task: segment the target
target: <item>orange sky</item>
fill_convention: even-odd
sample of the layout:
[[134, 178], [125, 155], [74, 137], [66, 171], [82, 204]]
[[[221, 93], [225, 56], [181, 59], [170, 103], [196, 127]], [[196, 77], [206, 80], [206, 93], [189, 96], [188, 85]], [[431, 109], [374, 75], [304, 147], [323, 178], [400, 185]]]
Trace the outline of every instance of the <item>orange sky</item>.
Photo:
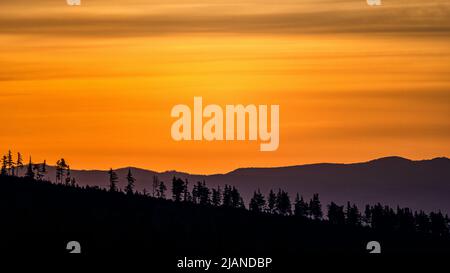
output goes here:
[[[286, 0], [276, 1], [246, 0], [231, 4], [227, 0], [191, 1], [180, 0], [128, 1], [84, 0], [81, 7], [67, 7], [64, 0], [28, 0], [0, 1], [0, 114], [4, 123], [0, 132], [0, 150], [5, 152], [10, 149], [32, 155], [36, 161], [54, 162], [64, 156], [73, 168], [102, 169], [133, 165], [160, 171], [171, 169], [200, 173], [225, 172], [239, 167], [256, 166], [276, 166], [320, 162], [356, 162], [391, 155], [398, 155], [415, 159], [450, 156], [450, 4], [446, 1], [383, 1], [384, 7], [369, 8], [363, 0], [340, 1]], [[205, 104], [280, 104], [280, 148], [275, 152], [260, 152], [258, 142], [174, 142], [169, 132], [173, 121], [169, 112], [175, 104], [193, 104], [193, 96], [202, 96]]]

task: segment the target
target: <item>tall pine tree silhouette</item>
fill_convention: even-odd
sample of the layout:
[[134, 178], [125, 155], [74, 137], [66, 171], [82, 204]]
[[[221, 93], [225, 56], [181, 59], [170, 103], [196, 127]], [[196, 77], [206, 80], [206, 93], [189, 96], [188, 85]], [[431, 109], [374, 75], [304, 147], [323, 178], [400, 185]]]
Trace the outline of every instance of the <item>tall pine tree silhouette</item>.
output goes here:
[[153, 174], [152, 187], [152, 197], [156, 197], [157, 195], [159, 184], [160, 182], [158, 176], [154, 175]]
[[221, 205], [222, 198], [221, 197], [222, 192], [220, 186], [218, 186], [217, 189], [212, 189], [212, 205], [217, 207]]
[[343, 206], [339, 206], [333, 202], [331, 202], [328, 206], [328, 214], [327, 212], [328, 221], [332, 224], [341, 225], [345, 224], [345, 217], [344, 208]]
[[24, 167], [23, 162], [22, 156], [20, 152], [17, 153], [16, 170], [16, 175], [19, 176], [20, 170]]
[[314, 194], [313, 193], [313, 197], [310, 201], [309, 207], [310, 211], [310, 214], [313, 219], [318, 220], [322, 219], [323, 215], [321, 204], [318, 193]]
[[112, 192], [116, 192], [117, 190], [118, 177], [116, 173], [114, 172], [112, 168], [108, 171], [109, 177], [109, 191]]
[[14, 163], [12, 154], [11, 150], [9, 150], [7, 156], [6, 163], [7, 167], [9, 176], [10, 175], [14, 175]]
[[249, 210], [251, 211], [260, 212], [264, 212], [266, 208], [266, 202], [264, 196], [260, 191], [259, 189], [256, 191], [255, 191], [253, 196], [249, 204]]
[[299, 196], [299, 194], [297, 193], [295, 201], [294, 210], [294, 215], [296, 216], [303, 217], [307, 217], [308, 215], [308, 204], [304, 201], [303, 196]]
[[161, 199], [165, 199], [166, 196], [165, 193], [167, 189], [167, 188], [164, 182], [162, 181], [160, 181], [158, 188], [157, 197]]
[[35, 175], [33, 171], [33, 165], [32, 160], [30, 155], [29, 162], [29, 163], [27, 167], [27, 171], [25, 175], [26, 178], [30, 179], [34, 179]]
[[128, 171], [128, 173], [126, 178], [127, 180], [127, 184], [125, 188], [125, 192], [130, 195], [134, 193], [134, 184], [136, 180], [133, 176], [130, 168]]
[[287, 192], [283, 191], [284, 190], [279, 189], [276, 199], [276, 209], [279, 214], [284, 215], [289, 215], [292, 213], [291, 209], [291, 205], [290, 198]]
[[276, 213], [276, 196], [272, 189], [270, 190], [268, 198], [268, 212], [272, 214]]

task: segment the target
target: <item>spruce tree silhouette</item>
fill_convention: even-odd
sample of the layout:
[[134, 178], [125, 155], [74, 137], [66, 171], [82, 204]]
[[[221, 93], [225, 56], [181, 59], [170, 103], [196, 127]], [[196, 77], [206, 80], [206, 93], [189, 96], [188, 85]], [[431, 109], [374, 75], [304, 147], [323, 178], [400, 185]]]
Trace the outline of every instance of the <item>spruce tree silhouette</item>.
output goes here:
[[108, 171], [109, 177], [109, 191], [112, 192], [116, 192], [117, 190], [118, 177], [116, 173], [114, 172], [112, 168]]
[[196, 182], [198, 183], [194, 184], [192, 191], [192, 201], [194, 204], [198, 204], [199, 202], [199, 183], [201, 182]]
[[371, 218], [370, 222], [372, 228], [378, 230], [382, 230], [384, 225], [383, 223], [384, 215], [383, 216], [384, 212], [382, 205], [379, 203], [377, 203], [377, 204], [371, 207], [371, 213], [370, 211]]
[[224, 188], [223, 195], [223, 199], [222, 206], [225, 207], [232, 207], [231, 186], [225, 185]]
[[349, 225], [360, 225], [361, 223], [361, 216], [358, 209], [355, 204], [351, 205], [350, 202], [347, 202], [346, 213], [346, 223]]
[[14, 163], [12, 154], [11, 150], [9, 150], [7, 156], [6, 163], [9, 176], [10, 175], [14, 176]]
[[125, 192], [129, 195], [132, 195], [134, 192], [134, 184], [136, 180], [133, 176], [130, 168], [128, 171], [128, 173], [126, 178], [127, 180], [127, 184], [125, 188]]
[[449, 231], [448, 221], [448, 217], [444, 217], [442, 213], [440, 211], [436, 213], [431, 211], [430, 215], [430, 219], [431, 223], [430, 230], [432, 235], [436, 237], [448, 237]]
[[270, 190], [268, 198], [268, 212], [272, 214], [275, 214], [276, 212], [276, 205], [277, 199], [275, 193], [272, 191], [274, 190]]
[[311, 217], [316, 220], [318, 220], [322, 219], [323, 215], [323, 214], [318, 192], [317, 194], [313, 194], [313, 198], [310, 201], [309, 208]]
[[428, 234], [430, 232], [431, 226], [430, 218], [429, 217], [424, 211], [420, 210], [419, 212], [415, 212], [414, 217], [414, 222], [416, 223], [416, 227], [417, 231], [424, 234]]
[[184, 185], [183, 188], [183, 201], [186, 202], [190, 202], [192, 201], [192, 197], [190, 192], [189, 191], [189, 183], [188, 179], [185, 179]]
[[221, 199], [222, 192], [220, 186], [218, 186], [217, 189], [212, 189], [212, 205], [216, 207], [222, 206], [221, 205], [222, 197]]
[[27, 171], [25, 175], [25, 177], [31, 180], [33, 180], [35, 176], [35, 175], [33, 171], [33, 164], [31, 159], [31, 155], [29, 159], [29, 163], [27, 167]]
[[280, 189], [279, 190], [276, 199], [276, 211], [281, 215], [291, 215], [292, 213], [291, 208], [291, 204], [290, 199], [288, 193]]
[[165, 193], [167, 189], [167, 188], [164, 182], [160, 180], [158, 188], [157, 197], [161, 199], [165, 199], [166, 196]]
[[342, 225], [345, 224], [345, 215], [343, 206], [339, 206], [333, 202], [331, 202], [328, 206], [328, 214], [327, 212], [328, 221], [332, 224], [338, 225]]
[[206, 183], [204, 180], [201, 184], [199, 181], [198, 185], [199, 197], [199, 204], [202, 205], [209, 205], [211, 202], [210, 195], [210, 191], [208, 187], [207, 188]]
[[242, 198], [238, 190], [234, 186], [232, 187], [226, 184], [223, 193], [223, 198], [222, 206], [224, 207], [237, 208], [244, 208], [245, 206]]
[[308, 204], [304, 201], [303, 196], [299, 196], [299, 194], [297, 193], [295, 201], [294, 210], [294, 215], [300, 217], [307, 217], [308, 215]]
[[42, 176], [42, 180], [45, 179], [45, 176], [47, 172], [47, 165], [46, 160], [44, 160], [41, 166], [41, 168], [40, 172]]
[[16, 170], [16, 175], [19, 176], [20, 170], [24, 167], [23, 162], [22, 156], [20, 152], [17, 153]]
[[153, 174], [152, 187], [152, 197], [156, 197], [157, 195], [158, 189], [160, 182], [158, 176], [154, 175]]
[[370, 205], [366, 205], [365, 207], [364, 214], [364, 222], [366, 226], [371, 226], [372, 220], [372, 209]]
[[240, 194], [236, 187], [233, 186], [231, 189], [230, 193], [231, 197], [231, 207], [234, 208], [245, 208], [245, 206], [243, 200], [243, 199]]
[[397, 205], [397, 221], [396, 225], [398, 226], [398, 230], [402, 232], [407, 233], [415, 232], [416, 228], [416, 225], [413, 213], [409, 208], [401, 208]]
[[260, 213], [265, 211], [266, 209], [266, 202], [264, 196], [260, 191], [259, 189], [256, 191], [255, 191], [253, 196], [251, 200], [250, 199], [249, 210], [252, 211]]

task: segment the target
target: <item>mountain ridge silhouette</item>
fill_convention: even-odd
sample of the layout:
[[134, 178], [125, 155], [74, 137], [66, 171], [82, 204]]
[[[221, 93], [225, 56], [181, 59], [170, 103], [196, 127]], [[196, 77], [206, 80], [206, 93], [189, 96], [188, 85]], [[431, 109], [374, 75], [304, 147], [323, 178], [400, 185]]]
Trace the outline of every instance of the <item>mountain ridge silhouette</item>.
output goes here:
[[[359, 163], [320, 163], [279, 167], [257, 167], [239, 168], [223, 174], [211, 174], [205, 175], [174, 171], [158, 172], [141, 168], [127, 167], [115, 169], [119, 177], [118, 187], [124, 189], [127, 173], [130, 168], [136, 180], [136, 190], [141, 191], [145, 188], [146, 192], [152, 193], [152, 180], [155, 175], [164, 182], [170, 191], [173, 176], [188, 180], [191, 188], [195, 182], [205, 180], [210, 188], [219, 186], [223, 189], [225, 184], [237, 186], [247, 204], [256, 189], [260, 189], [262, 193], [267, 194], [271, 188], [276, 191], [280, 188], [289, 192], [292, 201], [297, 192], [309, 200], [313, 193], [319, 193], [324, 204], [333, 201], [343, 205], [348, 201], [356, 203], [363, 210], [363, 205], [378, 203], [389, 205], [394, 207], [398, 205], [428, 211], [440, 211], [450, 214], [450, 159], [446, 157], [437, 157], [432, 159], [414, 160], [396, 156], [390, 156]], [[107, 170], [70, 170], [80, 186], [97, 186], [105, 188], [109, 185]], [[50, 180], [55, 181], [55, 170], [53, 166], [49, 166], [47, 176]]]

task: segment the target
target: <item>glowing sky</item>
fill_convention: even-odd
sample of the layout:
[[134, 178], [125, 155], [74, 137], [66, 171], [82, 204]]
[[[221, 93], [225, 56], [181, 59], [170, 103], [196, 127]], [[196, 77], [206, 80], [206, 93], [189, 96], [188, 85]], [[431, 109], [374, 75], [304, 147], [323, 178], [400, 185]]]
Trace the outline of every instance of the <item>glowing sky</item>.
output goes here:
[[[226, 172], [238, 167], [257, 166], [276, 166], [320, 162], [356, 162], [391, 155], [398, 155], [416, 159], [450, 155], [450, 1], [384, 0], [382, 7], [369, 7], [364, 0], [238, 0], [151, 0], [82, 0], [82, 7], [68, 7], [63, 0], [0, 0], [0, 114], [2, 121], [0, 132], [0, 151], [14, 150], [33, 155], [36, 161], [54, 162], [64, 156], [74, 168], [101, 169], [133, 165], [161, 171], [171, 169], [200, 173]], [[174, 120], [169, 116], [172, 106], [179, 103], [192, 105], [194, 96], [202, 96], [205, 104], [280, 104], [280, 147], [276, 152], [262, 153], [257, 142], [174, 142], [169, 131]]]

